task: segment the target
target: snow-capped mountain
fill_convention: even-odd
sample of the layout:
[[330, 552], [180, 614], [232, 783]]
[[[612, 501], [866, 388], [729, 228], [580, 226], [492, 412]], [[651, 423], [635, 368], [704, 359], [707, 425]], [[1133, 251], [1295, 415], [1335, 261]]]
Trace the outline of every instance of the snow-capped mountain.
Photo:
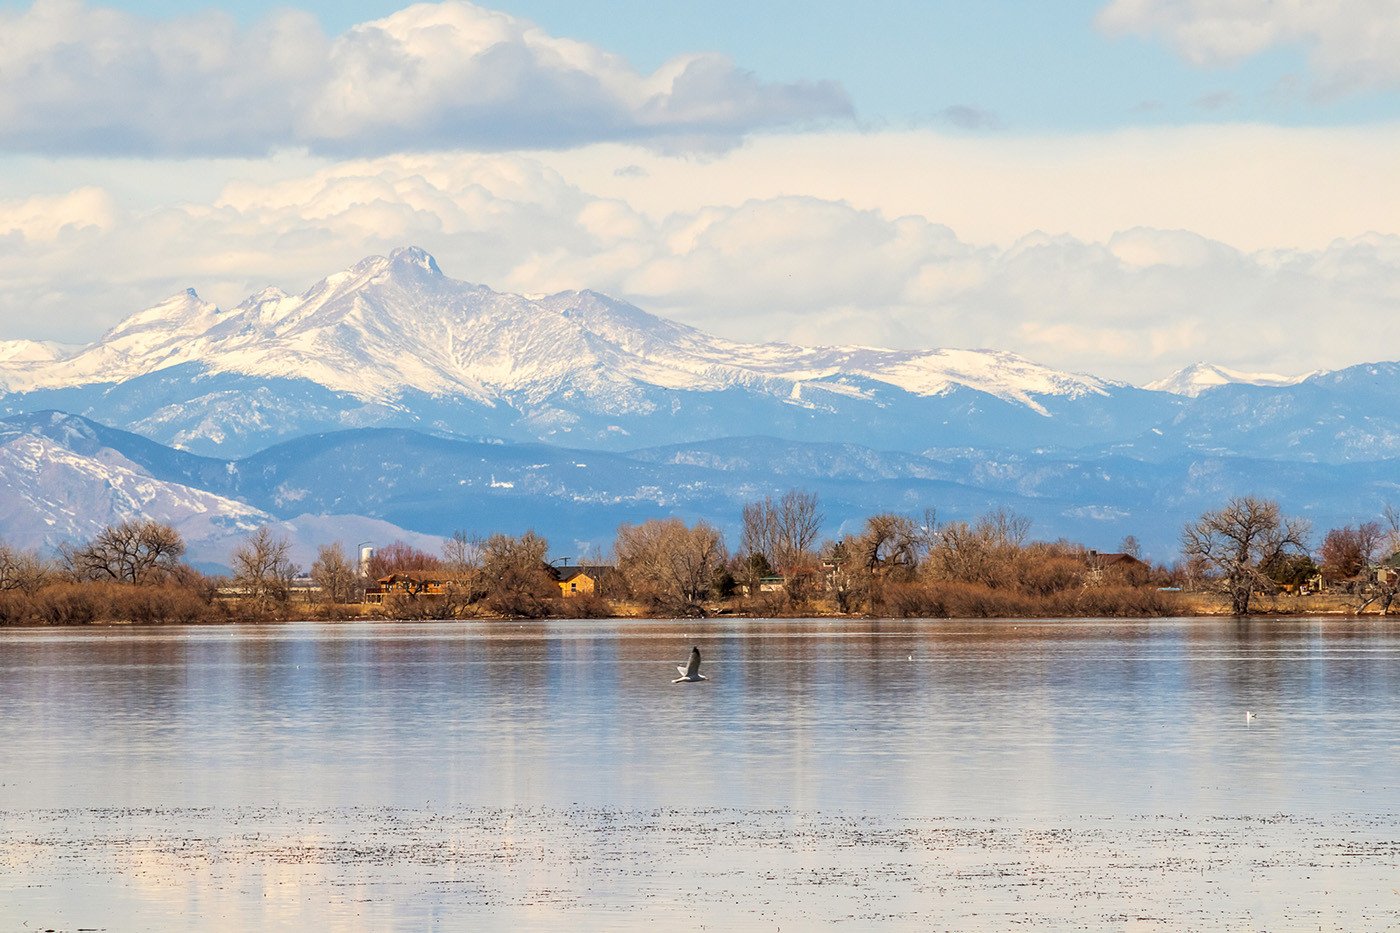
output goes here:
[[987, 350], [900, 351], [865, 347], [814, 347], [745, 343], [719, 338], [588, 290], [529, 298], [447, 278], [429, 254], [409, 248], [362, 261], [295, 296], [269, 287], [231, 309], [220, 309], [188, 290], [124, 320], [89, 347], [66, 353], [18, 345], [0, 365], [0, 415], [56, 409], [127, 427], [155, 441], [193, 452], [237, 459], [288, 439], [354, 428], [401, 428], [460, 438], [489, 438], [615, 451], [759, 435], [790, 441], [844, 443], [897, 451], [1102, 452], [1159, 460], [1195, 453], [1303, 461], [1345, 462], [1400, 457], [1400, 364], [1378, 363], [1297, 378], [1246, 373], [1200, 364], [1146, 389], [1045, 367], [1012, 354]]
[[241, 451], [311, 430], [369, 425], [411, 425], [468, 434], [494, 434], [610, 447], [723, 435], [776, 424], [780, 433], [837, 436], [833, 419], [843, 428], [874, 419], [889, 422], [877, 436], [952, 423], [953, 444], [969, 440], [955, 416], [964, 411], [1008, 411], [1013, 434], [1080, 399], [1100, 404], [1140, 390], [1088, 376], [1060, 372], [1006, 352], [983, 350], [899, 351], [865, 347], [804, 348], [781, 344], [746, 344], [715, 337], [594, 292], [568, 292], [533, 299], [447, 278], [424, 251], [406, 247], [386, 257], [371, 257], [293, 297], [271, 287], [226, 311], [186, 291], [127, 318], [89, 347], [63, 358], [0, 361], [8, 411], [55, 407], [88, 412], [99, 420], [133, 424], [146, 435], [192, 449]]
[[53, 362], [64, 355], [57, 344], [30, 340], [16, 339], [14, 340], [0, 340], [0, 366], [19, 364], [27, 364]]
[[1147, 384], [1144, 388], [1194, 398], [1205, 391], [1219, 386], [1235, 384], [1279, 387], [1296, 385], [1320, 373], [1315, 371], [1293, 376], [1268, 373], [1254, 373], [1240, 371], [1204, 362], [1198, 362], [1181, 369], [1164, 378]]
[[961, 385], [1042, 411], [1037, 397], [1104, 394], [1108, 384], [1093, 377], [1059, 372], [1005, 352], [978, 350], [897, 351], [863, 347], [803, 348], [780, 344], [745, 344], [718, 338], [593, 292], [564, 292], [535, 300], [444, 277], [432, 256], [417, 248], [404, 248], [386, 257], [371, 257], [293, 297], [270, 287], [226, 312], [203, 300], [191, 289], [127, 318], [91, 346], [67, 359], [15, 360], [36, 363], [6, 374], [12, 391], [125, 381], [185, 364], [200, 364], [206, 371], [278, 379], [304, 379], [370, 403], [391, 404], [408, 392], [467, 398], [489, 404], [515, 396], [539, 403], [564, 387], [605, 399], [620, 409], [639, 402], [634, 387], [715, 391], [756, 384], [799, 401], [807, 384], [834, 393], [860, 395], [864, 390], [842, 377], [883, 383], [915, 395], [935, 395]]

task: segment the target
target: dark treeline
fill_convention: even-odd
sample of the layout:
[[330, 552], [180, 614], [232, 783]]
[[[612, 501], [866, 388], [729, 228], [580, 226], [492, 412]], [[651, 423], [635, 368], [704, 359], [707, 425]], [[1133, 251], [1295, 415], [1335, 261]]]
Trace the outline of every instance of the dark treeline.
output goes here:
[[[1344, 595], [1356, 612], [1373, 605], [1386, 612], [1397, 594], [1400, 513], [1388, 507], [1378, 521], [1330, 530], [1314, 555], [1306, 523], [1283, 516], [1276, 502], [1237, 497], [1183, 529], [1181, 558], [1171, 567], [1143, 563], [1131, 535], [1110, 555], [1073, 542], [1032, 540], [1030, 520], [1002, 508], [970, 521], [940, 522], [932, 509], [917, 517], [892, 513], [870, 516], [854, 534], [820, 540], [824, 519], [817, 495], [797, 490], [745, 504], [735, 550], [711, 524], [664, 517], [619, 527], [610, 554], [584, 555], [573, 568], [551, 565], [547, 540], [531, 530], [521, 535], [456, 533], [436, 554], [397, 541], [379, 549], [363, 567], [338, 544], [323, 546], [305, 573], [291, 561], [289, 541], [262, 527], [233, 548], [227, 577], [207, 577], [185, 563], [185, 545], [174, 528], [151, 521], [126, 521], [48, 557], [0, 544], [0, 624], [178, 623], [360, 617], [403, 619], [597, 617], [616, 615], [695, 616], [719, 613], [760, 616], [863, 615], [894, 617], [1020, 617], [1159, 616], [1201, 610], [1182, 601], [1178, 591], [1218, 594], [1235, 614], [1248, 613], [1264, 597], [1329, 588]], [[571, 573], [587, 569], [588, 586], [565, 595]]]

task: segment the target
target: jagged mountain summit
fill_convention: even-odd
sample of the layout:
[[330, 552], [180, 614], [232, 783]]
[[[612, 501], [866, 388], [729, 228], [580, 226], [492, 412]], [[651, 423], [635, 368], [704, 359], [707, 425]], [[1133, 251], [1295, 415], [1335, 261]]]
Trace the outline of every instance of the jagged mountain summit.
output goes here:
[[[403, 248], [386, 257], [370, 257], [294, 296], [271, 287], [225, 311], [188, 290], [129, 317], [86, 348], [60, 359], [0, 360], [0, 377], [9, 411], [56, 407], [86, 412], [104, 421], [133, 424], [141, 433], [191, 449], [246, 448], [312, 430], [370, 425], [424, 426], [443, 431], [608, 446], [695, 439], [777, 426], [778, 434], [837, 436], [828, 421], [889, 422], [875, 430], [886, 439], [912, 427], [940, 425], [962, 411], [1005, 410], [1013, 421], [1031, 424], [1071, 401], [1138, 392], [1122, 384], [1054, 370], [1006, 352], [983, 350], [898, 351], [865, 347], [804, 347], [726, 341], [589, 290], [534, 298], [502, 293], [444, 276], [432, 256], [417, 248]], [[976, 439], [955, 427], [950, 444]]]
[[87, 348], [63, 360], [41, 359], [4, 375], [9, 388], [19, 391], [73, 384], [118, 383], [185, 364], [200, 364], [210, 372], [276, 378], [303, 378], [369, 402], [388, 403], [410, 391], [490, 402], [516, 395], [538, 401], [565, 387], [580, 391], [624, 391], [619, 407], [634, 401], [634, 386], [711, 391], [756, 383], [799, 400], [807, 385], [838, 393], [859, 394], [864, 390], [842, 378], [880, 382], [917, 395], [933, 395], [960, 385], [1039, 409], [1037, 397], [1103, 394], [1109, 384], [1093, 377], [1059, 372], [1006, 352], [982, 350], [898, 351], [864, 347], [803, 348], [782, 344], [745, 344], [714, 337], [592, 291], [568, 292], [532, 299], [444, 277], [432, 255], [411, 246], [365, 260], [293, 297], [270, 287], [226, 311], [204, 301], [191, 289], [127, 318]]
[[1246, 374], [1202, 364], [1146, 389], [1042, 366], [1010, 353], [988, 350], [901, 351], [866, 347], [813, 347], [745, 343], [719, 338], [589, 290], [531, 298], [447, 278], [427, 252], [407, 247], [384, 257], [370, 257], [295, 296], [268, 288], [228, 310], [186, 291], [127, 318], [91, 345], [69, 353], [25, 342], [0, 345], [0, 415], [55, 409], [126, 427], [153, 440], [192, 452], [236, 458], [292, 438], [353, 428], [403, 428], [459, 438], [485, 438], [617, 451], [759, 434], [788, 441], [842, 443], [911, 453], [971, 450], [1094, 455], [1098, 451], [1157, 460], [1193, 453], [1311, 462], [1356, 461], [1400, 457], [1400, 363], [1372, 363], [1297, 379]]
[[1145, 388], [1193, 398], [1210, 389], [1225, 385], [1244, 385], [1282, 387], [1297, 385], [1322, 372], [1317, 370], [1293, 376], [1270, 373], [1258, 373], [1244, 372], [1205, 362], [1197, 362], [1181, 369], [1164, 378], [1147, 384]]

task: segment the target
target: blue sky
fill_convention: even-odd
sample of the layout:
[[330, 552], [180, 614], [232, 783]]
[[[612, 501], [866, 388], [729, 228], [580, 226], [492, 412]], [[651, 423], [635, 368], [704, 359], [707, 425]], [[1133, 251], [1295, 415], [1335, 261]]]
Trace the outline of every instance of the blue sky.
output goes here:
[[0, 0], [0, 338], [88, 340], [123, 316], [187, 285], [226, 305], [271, 282], [295, 290], [368, 254], [411, 243], [433, 251], [448, 274], [512, 291], [595, 288], [732, 338], [1006, 348], [1047, 363], [1142, 383], [1198, 359], [1255, 371], [1296, 372], [1400, 353], [1400, 0], [1278, 5], [1270, 0], [1094, 0], [870, 3], [511, 0], [403, 5], [386, 2], [233, 4]]
[[[995, 115], [1000, 130], [1068, 131], [1179, 123], [1258, 121], [1286, 125], [1331, 125], [1395, 119], [1400, 113], [1400, 100], [1394, 93], [1352, 93], [1319, 100], [1289, 86], [1307, 73], [1303, 45], [1286, 45], [1241, 61], [1209, 68], [1195, 68], [1158, 43], [1129, 36], [1108, 36], [1095, 26], [1101, 0], [883, 0], [858, 7], [844, 0], [767, 0], [759, 4], [731, 0], [654, 2], [650, 0], [502, 0], [488, 5], [533, 21], [555, 34], [582, 39], [623, 55], [640, 70], [651, 71], [673, 56], [698, 49], [720, 51], [769, 80], [832, 78], [848, 91], [862, 119], [876, 125], [948, 124], [947, 109], [962, 107]], [[274, 1], [195, 5], [169, 0], [122, 1], [105, 5], [157, 17], [174, 17], [199, 9], [217, 9], [246, 25], [290, 5]], [[290, 3], [315, 15], [327, 32], [336, 35], [361, 22], [387, 16], [406, 5], [385, 0]], [[6, 0], [0, 8], [23, 9], [29, 5]]]

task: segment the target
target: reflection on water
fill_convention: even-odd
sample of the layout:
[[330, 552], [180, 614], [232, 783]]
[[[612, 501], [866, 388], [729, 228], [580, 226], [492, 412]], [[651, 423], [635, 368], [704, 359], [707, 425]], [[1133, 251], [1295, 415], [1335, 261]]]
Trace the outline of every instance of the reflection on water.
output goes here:
[[[213, 858], [256, 831], [278, 852], [300, 844], [308, 814], [325, 813], [333, 846], [353, 846], [361, 831], [393, 838], [402, 819], [486, 819], [491, 812], [517, 813], [527, 832], [516, 841], [493, 830], [470, 843], [493, 853], [511, 845], [546, 846], [552, 859], [578, 858], [565, 840], [541, 840], [542, 814], [582, 813], [589, 833], [607, 812], [634, 824], [630, 846], [657, 829], [646, 812], [723, 813], [756, 826], [776, 812], [822, 827], [816, 836], [836, 838], [843, 821], [867, 821], [869, 831], [925, 832], [950, 820], [1029, 831], [1040, 824], [1065, 827], [1060, 863], [1082, 848], [1068, 843], [1104, 819], [1133, 839], [1124, 821], [1176, 819], [1191, 832], [1219, 818], [1287, 816], [1322, 833], [1351, 819], [1393, 837], [1400, 727], [1400, 630], [1388, 622], [1191, 620], [1143, 623], [782, 622], [327, 625], [0, 633], [0, 806], [5, 812], [0, 902], [1, 921], [46, 920], [58, 894], [94, 898], [128, 920], [143, 917], [139, 877], [166, 893], [200, 884], [283, 894], [270, 903], [305, 904], [289, 887], [307, 883], [305, 862], [256, 853]], [[440, 903], [425, 888], [366, 899], [379, 923], [422, 915], [408, 906]], [[693, 643], [702, 649], [709, 682], [693, 686], [669, 683]], [[474, 889], [488, 911], [541, 884], [520, 875], [519, 891], [504, 883]], [[915, 868], [900, 894], [934, 903], [936, 883]], [[742, 846], [725, 854], [756, 873], [776, 857]], [[107, 878], [76, 853], [121, 844], [124, 854], [111, 852]], [[1370, 848], [1351, 864], [1393, 870], [1396, 852]], [[175, 827], [192, 824], [187, 853], [167, 852]], [[798, 890], [771, 917], [801, 919]], [[123, 860], [155, 857], [160, 868], [142, 872]], [[135, 836], [113, 840], [112, 812], [128, 813], [117, 829]], [[42, 874], [15, 881], [10, 869], [25, 865]], [[1395, 920], [1388, 893], [1375, 922]], [[27, 883], [48, 883], [49, 895], [23, 894]], [[814, 920], [860, 917], [846, 907]], [[622, 920], [589, 914], [590, 922], [609, 927]], [[846, 858], [838, 845], [817, 861]], [[541, 922], [560, 917], [545, 904]]]

